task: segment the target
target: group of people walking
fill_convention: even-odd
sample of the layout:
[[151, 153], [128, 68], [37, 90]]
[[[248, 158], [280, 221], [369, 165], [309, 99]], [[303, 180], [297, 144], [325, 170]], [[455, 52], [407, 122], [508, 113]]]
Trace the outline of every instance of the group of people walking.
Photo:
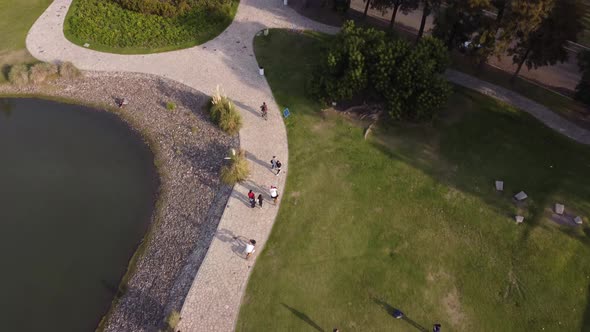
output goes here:
[[[258, 203], [259, 208], [262, 208], [264, 200], [264, 196], [260, 193], [257, 197], [253, 190], [249, 190], [248, 195], [247, 193], [248, 198], [251, 208], [255, 208], [257, 203]], [[271, 170], [276, 170], [276, 175], [278, 176], [281, 170], [282, 165], [280, 161], [274, 155], [270, 162], [271, 164]], [[279, 195], [278, 190], [276, 186], [271, 185], [269, 192], [270, 196], [273, 200], [274, 203], [276, 203]]]

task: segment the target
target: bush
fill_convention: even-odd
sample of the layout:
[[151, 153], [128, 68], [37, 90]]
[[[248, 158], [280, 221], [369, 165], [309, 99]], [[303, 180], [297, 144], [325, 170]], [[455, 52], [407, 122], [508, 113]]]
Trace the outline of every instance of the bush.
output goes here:
[[176, 104], [173, 102], [167, 102], [166, 104], [166, 108], [169, 110], [173, 110], [176, 109]]
[[229, 134], [234, 135], [238, 133], [242, 126], [242, 119], [240, 113], [236, 110], [235, 106], [228, 97], [222, 96], [218, 86], [216, 92], [212, 98], [211, 101], [210, 115], [213, 122], [217, 124], [220, 128]]
[[74, 63], [68, 62], [64, 62], [60, 64], [59, 69], [59, 76], [65, 79], [74, 79], [79, 77], [82, 75], [79, 69], [72, 64]]
[[18, 86], [22, 86], [28, 84], [29, 82], [29, 71], [26, 65], [18, 64], [11, 67], [10, 70], [8, 74], [8, 78], [9, 82], [13, 84]]
[[230, 164], [222, 167], [221, 172], [221, 181], [229, 185], [233, 185], [239, 182], [246, 180], [250, 173], [249, 166], [248, 162], [245, 155], [245, 151], [241, 150], [237, 153], [232, 149], [230, 153]]
[[[180, 1], [178, 5], [179, 14], [175, 16], [168, 12], [169, 8], [164, 10], [166, 15], [148, 15], [141, 13], [140, 0], [128, 2], [129, 7], [115, 1], [95, 0], [74, 0], [64, 24], [64, 34], [71, 41], [79, 45], [89, 43], [91, 48], [111, 52], [123, 48], [128, 53], [139, 53], [172, 49], [191, 46], [208, 41], [223, 31], [232, 21], [238, 6], [239, 0], [214, 0], [200, 1], [191, 6]], [[161, 3], [158, 0], [145, 3]]]
[[450, 86], [443, 76], [450, 61], [448, 53], [441, 42], [432, 38], [422, 38], [416, 47], [402, 40], [394, 40], [384, 32], [371, 29], [357, 28], [352, 21], [347, 21], [331, 45], [320, 66], [316, 69], [311, 92], [324, 101], [336, 101], [350, 99], [357, 94], [373, 94], [384, 100], [392, 118], [419, 121], [432, 120], [443, 105], [450, 94]]
[[166, 319], [166, 331], [174, 332], [177, 326], [181, 319], [180, 313], [178, 311], [174, 310], [175, 311], [170, 312]]
[[58, 74], [58, 69], [57, 65], [50, 63], [38, 63], [31, 67], [30, 71], [29, 76], [30, 81], [35, 84], [39, 84], [49, 80], [55, 79]]

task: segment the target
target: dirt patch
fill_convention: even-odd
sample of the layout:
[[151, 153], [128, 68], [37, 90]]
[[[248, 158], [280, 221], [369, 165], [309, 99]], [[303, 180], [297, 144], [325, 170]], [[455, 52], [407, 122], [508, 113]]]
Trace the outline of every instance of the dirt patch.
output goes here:
[[460, 301], [460, 296], [458, 290], [454, 287], [442, 300], [442, 304], [445, 309], [448, 315], [449, 320], [453, 326], [457, 327], [463, 324], [465, 320], [465, 315], [462, 309]]

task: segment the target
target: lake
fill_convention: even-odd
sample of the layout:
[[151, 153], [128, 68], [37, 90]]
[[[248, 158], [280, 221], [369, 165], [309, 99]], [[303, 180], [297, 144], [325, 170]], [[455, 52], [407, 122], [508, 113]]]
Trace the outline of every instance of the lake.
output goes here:
[[100, 319], [108, 310], [129, 261], [149, 226], [159, 185], [152, 153], [137, 133], [115, 115], [81, 106], [38, 99], [0, 98], [0, 265], [0, 306], [2, 330], [11, 331], [94, 331]]

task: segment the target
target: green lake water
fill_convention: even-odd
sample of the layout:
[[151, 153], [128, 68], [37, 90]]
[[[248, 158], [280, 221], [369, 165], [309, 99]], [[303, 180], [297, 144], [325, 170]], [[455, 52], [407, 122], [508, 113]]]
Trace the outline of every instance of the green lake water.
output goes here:
[[93, 331], [108, 309], [129, 261], [148, 227], [158, 187], [157, 174], [153, 164], [153, 155], [142, 139], [115, 115], [81, 106], [36, 99], [0, 98], [0, 272], [0, 315], [2, 331]]

